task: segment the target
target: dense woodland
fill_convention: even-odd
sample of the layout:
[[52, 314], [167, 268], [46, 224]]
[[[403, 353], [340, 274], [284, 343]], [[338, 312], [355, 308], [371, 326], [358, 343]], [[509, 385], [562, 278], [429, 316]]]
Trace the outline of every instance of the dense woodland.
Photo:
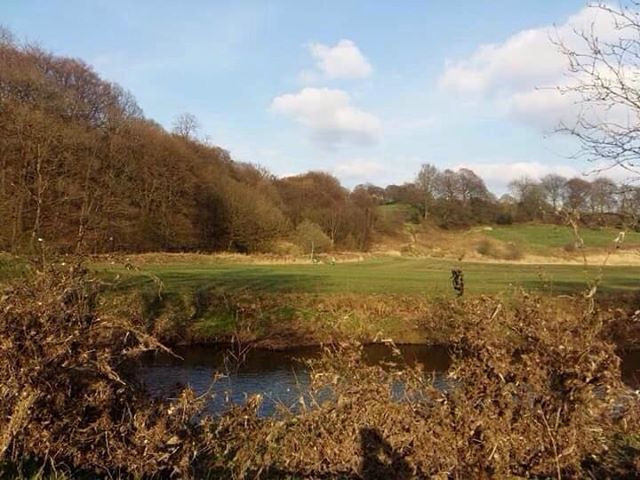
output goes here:
[[144, 116], [132, 95], [117, 85], [103, 80], [81, 60], [56, 56], [40, 48], [15, 42], [7, 31], [0, 31], [0, 219], [0, 250], [25, 251], [46, 247], [65, 252], [220, 250], [247, 252], [291, 248], [306, 250], [351, 249], [366, 250], [379, 236], [401, 234], [407, 222], [426, 223], [446, 228], [460, 228], [475, 224], [561, 220], [557, 212], [562, 208], [581, 213], [584, 220], [593, 223], [634, 223], [640, 208], [640, 189], [603, 178], [591, 180], [550, 175], [539, 181], [523, 178], [511, 184], [512, 194], [496, 199], [479, 176], [469, 169], [443, 170], [424, 164], [413, 182], [384, 188], [368, 184], [348, 190], [333, 176], [322, 171], [278, 179], [261, 166], [233, 161], [227, 151], [198, 139], [195, 119], [188, 115], [179, 116], [171, 132]]

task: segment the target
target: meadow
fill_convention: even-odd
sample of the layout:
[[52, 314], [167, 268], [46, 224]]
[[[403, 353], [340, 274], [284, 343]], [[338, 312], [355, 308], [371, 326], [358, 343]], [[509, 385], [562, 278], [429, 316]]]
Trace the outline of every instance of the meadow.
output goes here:
[[[324, 255], [318, 263], [312, 263], [308, 257], [295, 257], [160, 253], [95, 257], [87, 259], [87, 265], [105, 284], [110, 309], [128, 315], [132, 311], [141, 312], [144, 320], [166, 344], [225, 342], [237, 338], [271, 348], [286, 348], [347, 338], [370, 342], [382, 335], [401, 343], [447, 343], [451, 330], [444, 320], [436, 320], [439, 303], [453, 300], [458, 294], [452, 289], [451, 270], [460, 268], [464, 276], [464, 298], [471, 300], [485, 294], [507, 300], [522, 291], [553, 297], [580, 296], [598, 283], [597, 300], [631, 301], [640, 283], [640, 264], [601, 266], [602, 259], [582, 265], [579, 253], [565, 253], [564, 260], [550, 255], [526, 258], [522, 261], [487, 261], [469, 254], [469, 260], [373, 254], [348, 254]], [[550, 252], [572, 238], [568, 227], [531, 224], [470, 231], [459, 236], [469, 252], [479, 238], [493, 237], [496, 242], [514, 242], [525, 252]], [[585, 230], [582, 234], [588, 243], [589, 254], [602, 255], [616, 234], [615, 230]], [[0, 262], [0, 282], [16, 276], [24, 269], [25, 261], [4, 257]], [[640, 235], [629, 234], [625, 246], [627, 256], [614, 258], [632, 258]], [[438, 242], [446, 244], [447, 236]], [[549, 263], [530, 263], [536, 260]]]
[[307, 264], [244, 264], [222, 261], [180, 261], [145, 265], [141, 271], [130, 271], [121, 266], [101, 263], [93, 265], [96, 271], [109, 279], [119, 274], [121, 288], [138, 289], [153, 283], [152, 276], [162, 280], [166, 291], [193, 291], [204, 288], [219, 288], [231, 291], [247, 291], [256, 293], [381, 294], [425, 295], [431, 297], [452, 295], [450, 273], [452, 268], [461, 268], [464, 273], [466, 294], [497, 294], [517, 287], [554, 294], [576, 293], [587, 288], [587, 284], [602, 275], [601, 291], [620, 292], [633, 290], [639, 286], [640, 267], [636, 266], [585, 266], [576, 264], [541, 265], [518, 263], [479, 263], [440, 259], [379, 257], [356, 262]]

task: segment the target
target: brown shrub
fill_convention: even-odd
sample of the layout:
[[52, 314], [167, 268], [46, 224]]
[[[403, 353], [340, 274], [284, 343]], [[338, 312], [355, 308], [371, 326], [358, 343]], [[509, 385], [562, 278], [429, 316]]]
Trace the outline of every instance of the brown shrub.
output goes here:
[[160, 346], [126, 318], [116, 318], [96, 314], [98, 285], [81, 267], [72, 266], [35, 274], [5, 290], [0, 299], [0, 461], [20, 462], [31, 457], [54, 470], [67, 466], [73, 473], [79, 470], [119, 476], [134, 475], [171, 474], [188, 475], [198, 451], [193, 439], [197, 427], [191, 421], [198, 410], [198, 399], [187, 389], [172, 404], [153, 402], [133, 376], [132, 363], [142, 351]]
[[[73, 267], [36, 274], [7, 289], [0, 299], [0, 461], [33, 458], [56, 469], [67, 465], [73, 475], [81, 470], [114, 476], [216, 476], [222, 478], [508, 478], [513, 476], [547, 478], [633, 478], [638, 476], [638, 399], [621, 383], [619, 359], [608, 337], [608, 317], [586, 308], [582, 300], [555, 301], [519, 293], [507, 302], [488, 297], [443, 301], [433, 307], [425, 326], [445, 323], [454, 361], [446, 379], [436, 378], [417, 368], [395, 363], [378, 366], [366, 365], [359, 345], [341, 345], [310, 364], [311, 388], [294, 409], [282, 407], [276, 417], [258, 417], [259, 396], [215, 419], [200, 417], [202, 399], [185, 389], [174, 402], [152, 401], [135, 378], [132, 363], [142, 351], [161, 347], [121, 311], [117, 317], [99, 313], [98, 284], [81, 268]], [[317, 306], [326, 313], [343, 307], [344, 301]], [[386, 303], [370, 305], [371, 313], [385, 314]]]
[[312, 388], [310, 398], [302, 398], [297, 416], [283, 409], [279, 417], [261, 420], [254, 415], [259, 398], [221, 418], [217, 430], [218, 460], [233, 469], [238, 478], [299, 476], [315, 478], [337, 475], [370, 478], [507, 478], [514, 476], [546, 478], [575, 478], [635, 475], [636, 450], [624, 471], [620, 463], [610, 466], [612, 445], [638, 431], [637, 400], [621, 383], [618, 358], [613, 345], [601, 339], [602, 325], [594, 315], [558, 315], [552, 306], [524, 294], [509, 306], [489, 299], [449, 303], [449, 317], [464, 316], [452, 347], [454, 360], [449, 379], [444, 387], [418, 369], [365, 366], [357, 346], [330, 352], [318, 362], [312, 363]]

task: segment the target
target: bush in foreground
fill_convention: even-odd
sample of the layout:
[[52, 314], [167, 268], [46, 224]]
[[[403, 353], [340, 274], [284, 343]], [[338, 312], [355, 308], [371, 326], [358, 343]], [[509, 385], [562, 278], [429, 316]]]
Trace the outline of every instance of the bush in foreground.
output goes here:
[[577, 313], [559, 317], [552, 306], [524, 294], [511, 307], [487, 298], [450, 305], [449, 316], [462, 318], [452, 346], [454, 359], [449, 378], [443, 382], [413, 368], [365, 366], [357, 347], [330, 351], [320, 360], [312, 363], [312, 389], [310, 397], [301, 399], [301, 412], [293, 413], [284, 410], [278, 418], [260, 419], [255, 416], [257, 398], [220, 419], [217, 444], [225, 447], [218, 452], [222, 464], [231, 465], [238, 478], [299, 476], [315, 478], [337, 475], [370, 478], [636, 478], [638, 453], [628, 442], [638, 430], [637, 397], [622, 384], [614, 345], [601, 338], [603, 325], [596, 315]]
[[153, 402], [133, 377], [131, 367], [137, 356], [145, 350], [158, 348], [158, 344], [127, 319], [104, 316], [97, 314], [98, 286], [81, 267], [66, 268], [35, 274], [5, 290], [0, 299], [0, 462], [7, 461], [18, 464], [31, 459], [54, 472], [69, 469], [72, 474], [78, 471], [99, 472], [103, 475], [134, 476], [174, 474], [188, 475], [197, 456], [198, 446], [193, 442], [197, 426], [191, 421], [199, 403], [192, 392], [185, 390], [174, 403]]
[[0, 299], [0, 461], [18, 465], [31, 459], [50, 471], [91, 472], [113, 477], [318, 478], [638, 478], [639, 451], [638, 396], [622, 385], [615, 345], [606, 339], [607, 317], [593, 312], [576, 299], [572, 310], [558, 310], [551, 301], [521, 294], [508, 303], [487, 297], [442, 303], [437, 314], [449, 323], [453, 363], [447, 378], [436, 378], [417, 368], [399, 364], [365, 365], [358, 345], [344, 345], [327, 350], [325, 355], [310, 364], [312, 386], [293, 411], [283, 407], [275, 417], [261, 418], [257, 413], [261, 397], [251, 397], [244, 406], [234, 407], [218, 418], [201, 416], [202, 399], [185, 389], [175, 401], [153, 401], [134, 377], [131, 365], [143, 350], [163, 348], [131, 319], [98, 313], [98, 286], [81, 267], [64, 268], [31, 276], [6, 290]]

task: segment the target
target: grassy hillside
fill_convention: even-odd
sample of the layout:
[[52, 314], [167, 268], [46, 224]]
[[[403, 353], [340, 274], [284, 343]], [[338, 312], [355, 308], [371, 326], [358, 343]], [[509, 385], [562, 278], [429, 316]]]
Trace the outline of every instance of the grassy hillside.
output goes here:
[[[485, 234], [494, 239], [504, 242], [511, 242], [523, 248], [529, 252], [542, 255], [552, 254], [554, 249], [559, 250], [573, 245], [575, 239], [570, 227], [563, 225], [531, 224], [519, 224], [506, 226], [497, 226], [485, 231]], [[590, 229], [584, 228], [579, 231], [587, 248], [604, 248], [612, 244], [619, 231], [612, 228]], [[627, 232], [623, 247], [640, 247], [640, 232]]]

